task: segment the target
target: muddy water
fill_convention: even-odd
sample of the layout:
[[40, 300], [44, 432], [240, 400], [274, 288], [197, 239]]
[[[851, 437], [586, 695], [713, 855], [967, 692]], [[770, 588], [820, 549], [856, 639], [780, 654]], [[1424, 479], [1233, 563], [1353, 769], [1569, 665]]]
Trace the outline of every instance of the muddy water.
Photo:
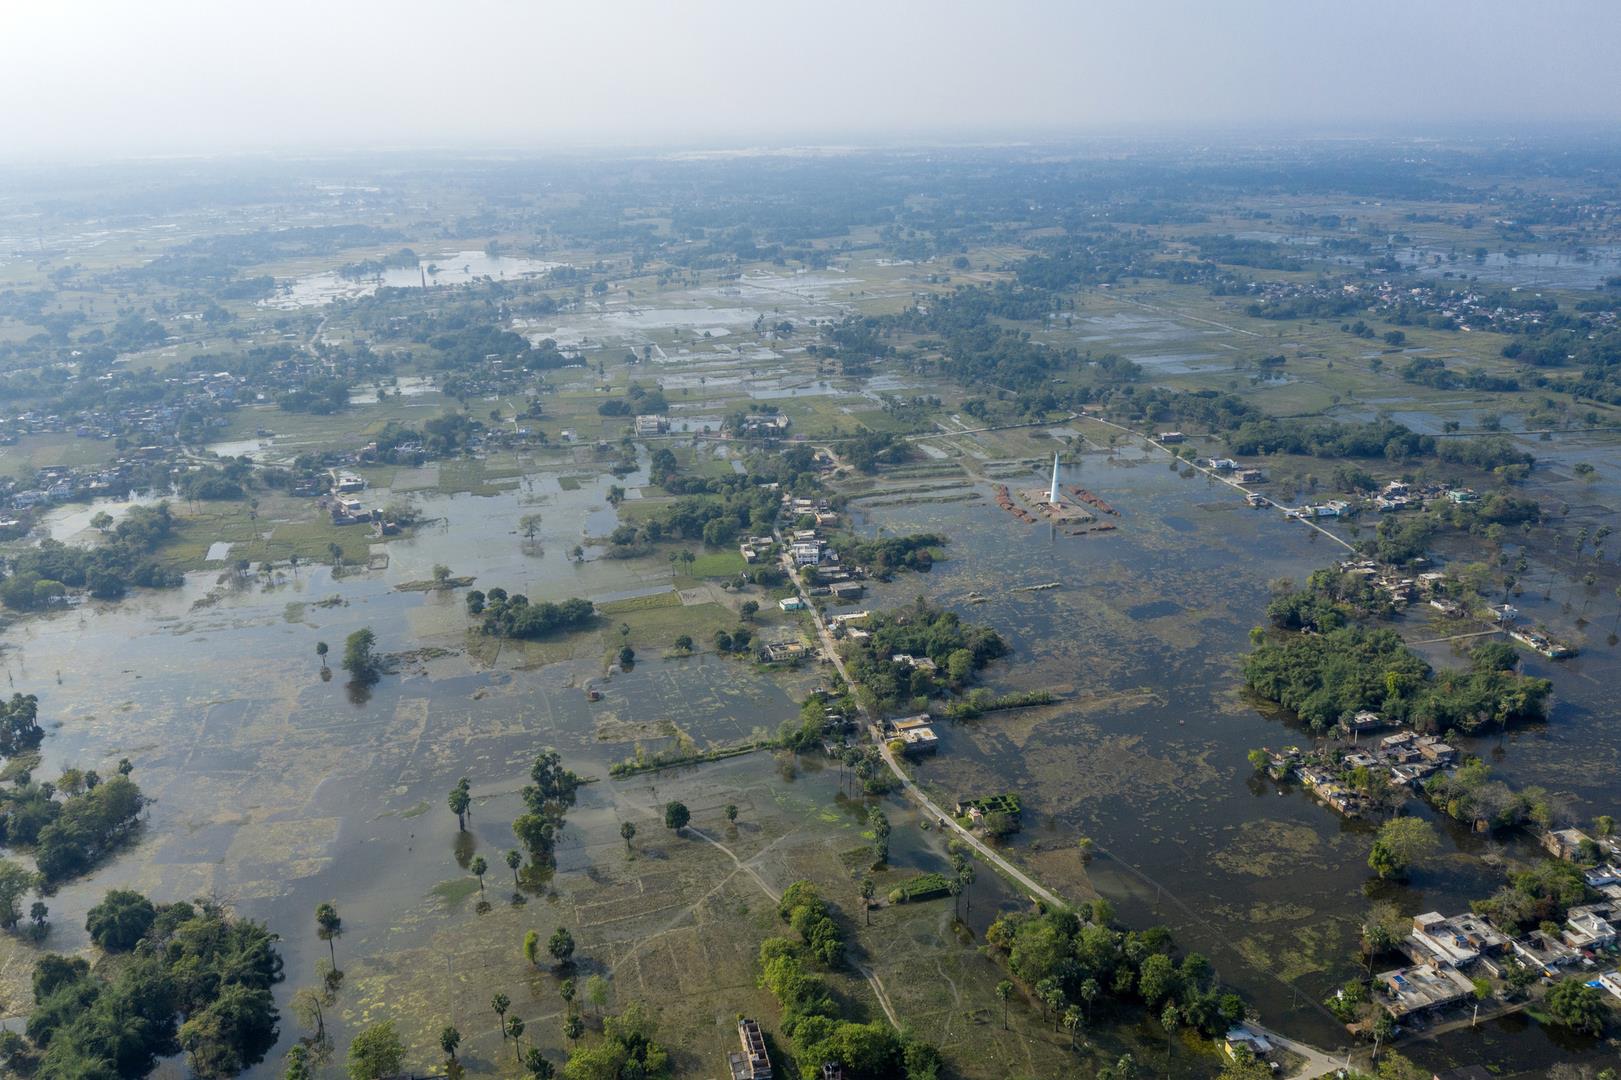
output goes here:
[[[930, 530], [952, 537], [947, 559], [926, 578], [903, 578], [878, 590], [880, 601], [906, 602], [920, 593], [1001, 630], [1015, 648], [1013, 658], [986, 673], [993, 689], [1049, 688], [1066, 698], [1060, 707], [997, 714], [944, 729], [940, 757], [920, 768], [920, 779], [944, 799], [1015, 789], [1026, 799], [1027, 825], [1012, 847], [1037, 866], [1089, 835], [1100, 850], [1088, 869], [1091, 881], [1133, 924], [1168, 923], [1183, 946], [1205, 952], [1271, 1023], [1336, 1046], [1345, 1034], [1315, 1003], [1349, 975], [1355, 928], [1373, 900], [1390, 900], [1406, 911], [1449, 910], [1496, 889], [1502, 873], [1490, 863], [1531, 850], [1517, 840], [1504, 847], [1448, 830], [1448, 849], [1405, 887], [1365, 892], [1371, 829], [1345, 820], [1296, 789], [1255, 779], [1244, 755], [1253, 747], [1307, 742], [1305, 734], [1245, 698], [1236, 687], [1249, 629], [1263, 621], [1269, 580], [1302, 577], [1342, 553], [1325, 539], [1271, 514], [1250, 510], [1227, 489], [1169, 471], [1164, 459], [1123, 454], [1113, 460], [1094, 452], [1066, 470], [1064, 481], [1089, 487], [1122, 511], [1117, 532], [1092, 538], [1056, 537], [1046, 525], [1023, 526], [990, 501], [889, 507], [881, 511], [885, 531]], [[1547, 728], [1510, 736], [1500, 757], [1505, 777], [1553, 777], [1580, 762], [1582, 746], [1598, 736], [1604, 762], [1554, 786], [1613, 797], [1614, 707], [1599, 705], [1593, 690], [1614, 673], [1613, 649], [1558, 674], [1562, 702]], [[1057, 589], [1016, 593], [1015, 587], [1055, 582]], [[1515, 1044], [1545, 1046], [1539, 1034]]]

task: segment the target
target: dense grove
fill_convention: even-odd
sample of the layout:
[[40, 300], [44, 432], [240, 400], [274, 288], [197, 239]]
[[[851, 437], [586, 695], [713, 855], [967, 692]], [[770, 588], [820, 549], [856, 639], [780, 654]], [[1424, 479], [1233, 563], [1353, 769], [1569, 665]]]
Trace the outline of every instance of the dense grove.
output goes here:
[[[914, 707], [921, 711], [933, 695], [963, 689], [978, 671], [1009, 652], [1006, 642], [992, 628], [966, 624], [954, 613], [933, 607], [920, 598], [916, 604], [897, 612], [872, 614], [866, 625], [872, 636], [864, 641], [846, 643], [844, 650], [851, 675], [880, 710]], [[905, 667], [890, 660], [896, 653], [933, 660], [933, 673], [920, 666]]]
[[1171, 934], [1162, 928], [1125, 932], [1109, 926], [1109, 908], [1101, 901], [1092, 906], [1075, 911], [1049, 911], [1038, 914], [1010, 913], [999, 918], [987, 931], [986, 940], [990, 953], [1003, 962], [1029, 995], [1056, 1018], [1071, 1008], [1079, 1008], [1089, 1024], [1098, 1009], [1122, 1015], [1136, 1008], [1146, 1009], [1149, 1016], [1160, 1020], [1169, 1008], [1178, 1022], [1215, 1038], [1245, 1014], [1242, 1000], [1217, 984], [1210, 961], [1193, 952], [1177, 962], [1173, 959]]
[[0, 701], [0, 757], [9, 757], [37, 747], [43, 739], [44, 731], [38, 723], [38, 700], [36, 695], [15, 693], [9, 701]]
[[1441, 733], [1451, 730], [1469, 733], [1488, 725], [1500, 727], [1518, 721], [1544, 719], [1551, 682], [1503, 670], [1496, 652], [1482, 655], [1468, 669], [1434, 671], [1392, 631], [1351, 624], [1338, 626], [1321, 633], [1303, 633], [1260, 643], [1244, 662], [1245, 685], [1263, 697], [1289, 708], [1314, 730], [1322, 731], [1366, 708], [1421, 731]]
[[842, 564], [862, 567], [872, 576], [885, 581], [901, 570], [927, 572], [933, 566], [934, 552], [947, 544], [945, 537], [930, 532], [903, 536], [879, 537], [867, 539], [849, 535], [841, 535], [834, 538], [830, 545], [839, 553]]
[[[124, 920], [126, 933], [104, 938], [108, 951], [129, 952], [118, 964], [98, 964], [94, 972], [83, 958], [48, 955], [40, 959], [33, 976], [34, 1009], [27, 1023], [27, 1036], [39, 1055], [35, 1075], [42, 1080], [115, 1080], [148, 1075], [156, 1066], [158, 1058], [185, 1051], [196, 1076], [229, 1077], [261, 1061], [276, 1040], [279, 1015], [271, 989], [282, 977], [282, 963], [275, 946], [275, 935], [259, 923], [231, 916], [213, 900], [152, 905], [136, 894], [108, 899], [118, 910], [102, 910], [102, 917]], [[105, 904], [91, 911], [92, 926]]]
[[11, 558], [8, 577], [0, 582], [0, 602], [10, 609], [27, 611], [44, 607], [72, 590], [82, 589], [100, 600], [122, 597], [129, 587], [176, 587], [181, 577], [152, 558], [151, 553], [172, 533], [174, 521], [166, 502], [152, 507], [134, 506], [111, 531], [107, 543], [87, 549], [48, 540]]
[[146, 800], [135, 783], [122, 771], [103, 781], [92, 771], [67, 770], [57, 782], [36, 782], [24, 775], [21, 782], [0, 792], [0, 843], [31, 849], [42, 881], [50, 886], [85, 873], [135, 829]]

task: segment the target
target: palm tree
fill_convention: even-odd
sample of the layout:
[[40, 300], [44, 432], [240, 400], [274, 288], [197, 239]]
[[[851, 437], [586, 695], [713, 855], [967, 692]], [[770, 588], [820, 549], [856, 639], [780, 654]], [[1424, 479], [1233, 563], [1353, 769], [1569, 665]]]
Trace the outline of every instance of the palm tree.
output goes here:
[[584, 1022], [578, 1015], [571, 1013], [565, 1018], [563, 1032], [571, 1044], [576, 1044], [578, 1040], [584, 1033]]
[[440, 1036], [440, 1045], [451, 1061], [457, 1061], [457, 1050], [461, 1041], [461, 1035], [455, 1027], [446, 1025], [442, 1030]]
[[948, 880], [947, 885], [947, 890], [953, 898], [954, 906], [954, 918], [960, 918], [960, 897], [963, 891], [963, 885], [960, 877], [955, 877]]
[[506, 864], [512, 870], [514, 877], [515, 887], [520, 884], [518, 873], [522, 860], [522, 854], [514, 848], [507, 851], [504, 857]]
[[469, 869], [478, 879], [481, 897], [484, 895], [483, 877], [488, 869], [488, 865], [483, 856], [475, 856], [470, 863]]
[[458, 831], [465, 831], [465, 825], [466, 817], [470, 809], [471, 799], [467, 779], [463, 778], [449, 794], [448, 799], [449, 808], [455, 813], [458, 819]]
[[1064, 1025], [1070, 1032], [1070, 1049], [1075, 1050], [1075, 1035], [1082, 1019], [1081, 1011], [1072, 1005], [1065, 1010], [1063, 1018]]
[[318, 930], [318, 938], [327, 942], [334, 970], [336, 969], [334, 940], [342, 934], [342, 921], [334, 904], [330, 902], [323, 902], [317, 905], [315, 914]]
[[497, 992], [492, 996], [491, 1007], [498, 1015], [498, 1026], [504, 1042], [506, 1037], [505, 1014], [510, 1005], [510, 999], [505, 993]]
[[971, 898], [970, 887], [975, 881], [976, 873], [972, 866], [965, 860], [963, 865], [958, 870], [957, 879], [961, 883], [964, 899], [965, 914], [971, 914]]
[[514, 1043], [515, 1060], [519, 1060], [520, 1045], [520, 1039], [525, 1027], [524, 1021], [520, 1017], [513, 1015], [505, 1020], [507, 1032], [512, 1036]]
[[327, 643], [323, 641], [318, 641], [315, 647], [315, 651], [320, 659], [323, 670], [327, 665], [326, 658], [329, 651], [329, 647]]
[[1167, 1033], [1167, 1075], [1171, 1073], [1170, 1063], [1174, 1050], [1174, 1044], [1175, 1034], [1180, 1024], [1180, 1017], [1174, 1002], [1167, 1002], [1165, 1007], [1159, 1019], [1161, 1025]]
[[524, 1056], [524, 1065], [533, 1080], [552, 1080], [555, 1075], [555, 1069], [545, 1057], [540, 1049], [532, 1046]]
[[1013, 983], [1008, 980], [1001, 980], [995, 988], [995, 992], [1003, 1006], [1003, 1012], [1004, 1030], [1007, 1030], [1007, 1007], [1014, 988]]
[[620, 834], [624, 840], [628, 852], [631, 852], [631, 842], [637, 832], [636, 827], [633, 822], [626, 821], [621, 824], [620, 829]]
[[1090, 1012], [1092, 1004], [1102, 991], [1098, 982], [1092, 978], [1085, 979], [1079, 988], [1079, 994], [1087, 1009], [1087, 1023], [1091, 1020]]
[[866, 924], [870, 926], [870, 914], [871, 904], [876, 892], [876, 884], [870, 876], [863, 875], [860, 884], [860, 895], [863, 901]]

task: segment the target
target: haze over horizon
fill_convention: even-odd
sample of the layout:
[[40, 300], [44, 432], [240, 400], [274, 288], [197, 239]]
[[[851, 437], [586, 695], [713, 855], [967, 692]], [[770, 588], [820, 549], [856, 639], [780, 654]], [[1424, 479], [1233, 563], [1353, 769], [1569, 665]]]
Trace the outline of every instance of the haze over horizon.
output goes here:
[[138, 5], [71, 0], [0, 10], [0, 160], [91, 159], [148, 155], [356, 149], [674, 145], [1019, 138], [1091, 134], [1199, 133], [1208, 129], [1326, 134], [1418, 133], [1461, 128], [1531, 133], [1546, 127], [1611, 129], [1621, 111], [1621, 24], [1608, 4], [1586, 0], [1413, 5], [1386, 0], [1354, 5], [1255, 0], [1219, 5], [1167, 0], [1131, 5], [1031, 0], [1006, 4], [830, 2], [799, 10], [721, 0], [681, 6], [634, 0], [584, 6], [477, 0], [454, 5], [412, 0], [262, 5], [153, 0]]

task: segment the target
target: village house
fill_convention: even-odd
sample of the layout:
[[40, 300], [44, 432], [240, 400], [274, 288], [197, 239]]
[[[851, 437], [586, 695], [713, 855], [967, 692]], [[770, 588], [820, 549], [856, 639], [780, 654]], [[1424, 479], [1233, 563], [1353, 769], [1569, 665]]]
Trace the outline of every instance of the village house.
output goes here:
[[759, 652], [761, 660], [768, 663], [788, 663], [797, 661], [805, 657], [808, 651], [805, 645], [801, 642], [796, 640], [771, 642], [764, 644]]
[[773, 1071], [763, 1034], [757, 1022], [749, 1018], [741, 1018], [738, 1023], [741, 1051], [733, 1051], [727, 1056], [733, 1080], [772, 1080]]
[[1528, 967], [1546, 977], [1553, 977], [1563, 967], [1579, 960], [1579, 953], [1559, 939], [1549, 935], [1539, 928], [1512, 942], [1512, 948], [1516, 957]]
[[636, 436], [654, 436], [667, 432], [669, 428], [668, 417], [644, 414], [635, 416], [634, 427]]
[[892, 720], [886, 724], [886, 741], [903, 743], [900, 752], [908, 758], [934, 753], [938, 748], [938, 738], [931, 725], [932, 718], [927, 712], [909, 717]]
[[1543, 834], [1540, 839], [1543, 847], [1551, 854], [1558, 858], [1574, 861], [1578, 859], [1583, 849], [1584, 842], [1589, 845], [1593, 844], [1592, 839], [1579, 829], [1568, 828], [1559, 830], [1551, 830]]
[[1612, 913], [1610, 905], [1586, 905], [1570, 908], [1567, 913], [1567, 921], [1561, 937], [1565, 944], [1578, 951], [1605, 949], [1614, 944], [1617, 938], [1616, 929], [1606, 916]]
[[1406, 942], [1408, 952], [1416, 962], [1461, 968], [1469, 966], [1484, 955], [1499, 955], [1510, 949], [1510, 940], [1474, 913], [1464, 913], [1447, 919], [1435, 911], [1413, 917], [1413, 928]]
[[836, 583], [830, 586], [830, 591], [834, 598], [841, 601], [848, 601], [858, 599], [864, 595], [865, 587], [861, 582], [847, 581]]
[[1246, 1025], [1240, 1024], [1229, 1029], [1224, 1037], [1223, 1046], [1224, 1051], [1230, 1059], [1237, 1059], [1240, 1049], [1248, 1050], [1256, 1060], [1266, 1060], [1275, 1048], [1268, 1038]]
[[1391, 725], [1379, 714], [1368, 710], [1363, 710], [1356, 713], [1351, 717], [1340, 722], [1341, 728], [1347, 733], [1355, 736], [1384, 728]]
[[1602, 988], [1621, 1000], [1621, 971], [1611, 971], [1599, 976], [1597, 981]]
[[1393, 1019], [1398, 1020], [1428, 1012], [1463, 1000], [1473, 994], [1473, 983], [1451, 968], [1423, 964], [1382, 973], [1375, 978], [1379, 993], [1379, 1003]]
[[807, 603], [797, 595], [784, 598], [779, 601], [779, 606], [782, 611], [787, 612], [793, 612], [802, 611], [807, 608]]

